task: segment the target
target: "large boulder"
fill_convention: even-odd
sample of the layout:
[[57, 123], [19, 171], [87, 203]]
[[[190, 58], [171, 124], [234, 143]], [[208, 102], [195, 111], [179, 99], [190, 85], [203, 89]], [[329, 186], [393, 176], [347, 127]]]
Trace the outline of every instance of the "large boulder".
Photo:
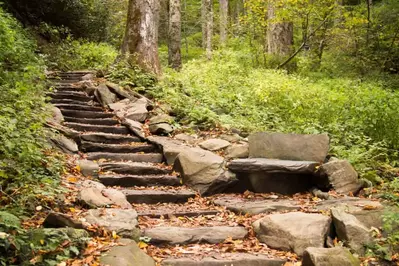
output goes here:
[[253, 223], [253, 228], [258, 239], [272, 248], [295, 252], [297, 254], [302, 254], [307, 247], [323, 247], [330, 228], [331, 218], [321, 214], [312, 214], [300, 212], [292, 212], [290, 213], [269, 215]]
[[168, 165], [173, 165], [178, 155], [182, 152], [186, 150], [190, 150], [192, 148], [188, 146], [187, 146], [181, 141], [173, 139], [167, 138], [169, 137], [154, 136], [150, 136], [146, 139], [154, 144], [156, 144], [162, 151]]
[[51, 139], [51, 140], [55, 147], [56, 147], [62, 151], [63, 152], [69, 154], [73, 154], [78, 153], [79, 149], [78, 150], [78, 146], [74, 140], [68, 138], [63, 135], [58, 135], [52, 138]]
[[360, 266], [361, 264], [358, 258], [354, 256], [346, 249], [342, 247], [326, 248], [319, 248], [311, 247], [307, 248], [303, 254], [302, 266]]
[[106, 82], [106, 85], [110, 90], [121, 98], [125, 98], [133, 100], [135, 100], [135, 97], [129, 93], [129, 92], [118, 85], [114, 83], [108, 82]]
[[264, 158], [286, 160], [311, 161], [324, 162], [329, 149], [329, 138], [327, 134], [309, 135], [275, 133], [274, 133], [256, 133], [249, 136], [249, 158]]
[[174, 169], [179, 172], [180, 172], [184, 183], [199, 191], [203, 195], [209, 195], [221, 192], [238, 181], [234, 175], [224, 169], [224, 159], [220, 156], [208, 151], [198, 148], [186, 148], [181, 152], [179, 153], [174, 164]]
[[127, 239], [121, 239], [120, 241], [122, 245], [120, 246], [115, 246], [110, 249], [107, 253], [100, 258], [101, 265], [116, 266], [156, 266], [155, 261], [143, 251], [140, 249], [135, 241]]
[[100, 84], [94, 94], [103, 107], [108, 107], [108, 105], [118, 101], [118, 97], [108, 89], [108, 87], [104, 84]]
[[51, 106], [51, 117], [47, 120], [49, 121], [58, 124], [62, 124], [60, 123], [64, 122], [64, 118], [62, 113], [60, 109], [54, 106]]
[[174, 120], [174, 118], [168, 115], [164, 114], [159, 114], [159, 115], [152, 117], [149, 121], [149, 129], [152, 134], [161, 135], [166, 135], [173, 132], [173, 128], [172, 128], [171, 124]]
[[137, 218], [138, 216], [136, 211], [132, 209], [128, 210], [116, 209], [91, 209], [85, 214], [85, 218], [87, 222], [93, 225], [97, 225], [106, 229], [110, 231], [115, 231], [117, 235], [128, 238], [138, 239], [140, 235], [140, 231], [137, 227], [138, 223]]
[[334, 208], [331, 210], [333, 221], [334, 227], [339, 240], [343, 241], [346, 246], [347, 246], [355, 252], [359, 254], [364, 255], [365, 249], [365, 245], [372, 242], [371, 230], [358, 220], [355, 216], [348, 213], [342, 208]]
[[148, 116], [148, 112], [147, 108], [148, 104], [147, 99], [143, 98], [141, 98], [137, 100], [128, 104], [126, 109], [118, 111], [116, 116], [120, 117], [122, 116], [125, 118], [136, 121], [140, 122], [144, 122], [147, 118]]
[[322, 165], [319, 169], [320, 175], [326, 179], [329, 184], [334, 188], [337, 193], [346, 194], [353, 194], [358, 192], [362, 187], [362, 183], [358, 178], [358, 174], [349, 162], [345, 160], [334, 160]]
[[234, 158], [248, 158], [249, 154], [249, 146], [246, 142], [245, 144], [233, 144], [225, 150], [225, 157], [229, 159]]

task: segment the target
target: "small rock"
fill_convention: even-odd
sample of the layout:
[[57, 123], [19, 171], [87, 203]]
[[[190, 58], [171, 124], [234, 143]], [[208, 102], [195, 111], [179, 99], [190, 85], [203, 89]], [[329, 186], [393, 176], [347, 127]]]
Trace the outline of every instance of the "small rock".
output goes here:
[[51, 109], [52, 116], [51, 117], [49, 120], [50, 121], [57, 124], [62, 124], [60, 123], [64, 122], [64, 118], [60, 109], [54, 106], [52, 106]]
[[159, 114], [149, 119], [149, 125], [162, 123], [166, 123], [168, 124], [173, 123], [174, 119], [174, 118], [168, 115], [164, 114]]
[[331, 210], [333, 221], [338, 238], [341, 241], [355, 252], [361, 255], [364, 255], [365, 251], [364, 245], [368, 244], [372, 242], [371, 231], [363, 224], [353, 215], [346, 213], [344, 209], [336, 208]]
[[295, 252], [297, 254], [302, 254], [307, 247], [324, 247], [325, 240], [330, 227], [331, 219], [330, 217], [319, 214], [315, 214], [299, 212], [292, 212], [290, 213], [269, 215], [253, 223], [254, 230], [258, 239], [272, 248]]
[[286, 160], [311, 161], [320, 162], [324, 162], [329, 149], [329, 138], [327, 134], [311, 135], [290, 134], [276, 133], [257, 133], [249, 136], [249, 158], [262, 158]]
[[62, 213], [54, 212], [50, 212], [45, 219], [42, 226], [47, 227], [56, 228], [69, 227], [79, 229], [84, 229], [84, 228], [83, 224], [79, 221], [75, 220], [71, 217], [68, 215]]
[[103, 227], [109, 231], [115, 231], [118, 235], [123, 237], [128, 238], [138, 239], [140, 235], [140, 231], [137, 227], [138, 223], [137, 218], [137, 213], [134, 209], [129, 210], [113, 209], [91, 209], [85, 214], [85, 218], [87, 222], [93, 225], [95, 224], [101, 227]]
[[326, 248], [322, 248], [308, 247], [303, 254], [302, 266], [360, 266], [361, 264], [358, 258], [352, 255], [347, 249], [342, 247]]
[[181, 133], [182, 134], [178, 134], [174, 136], [175, 139], [187, 142], [189, 144], [195, 144], [197, 142], [198, 138], [197, 136], [194, 136]]
[[155, 261], [143, 251], [140, 249], [135, 241], [127, 239], [120, 239], [122, 246], [115, 246], [110, 249], [107, 253], [100, 258], [101, 265], [116, 266], [156, 266]]
[[98, 177], [99, 167], [99, 166], [96, 162], [88, 160], [81, 160], [77, 162], [77, 164], [83, 176], [88, 177]]
[[208, 195], [220, 192], [234, 184], [238, 181], [235, 176], [227, 174], [223, 167], [224, 167], [224, 159], [221, 157], [209, 151], [198, 148], [184, 148], [177, 157], [174, 164], [174, 169], [181, 173], [184, 183], [199, 191], [203, 195]]
[[228, 147], [229, 145], [230, 147], [230, 142], [220, 139], [209, 139], [199, 143], [199, 145], [200, 147], [207, 150], [213, 151], [217, 151]]
[[234, 143], [238, 142], [243, 139], [242, 138], [241, 136], [235, 133], [231, 134], [223, 134], [219, 136], [220, 139], [225, 140], [229, 142]]
[[132, 208], [131, 204], [127, 201], [125, 194], [118, 190], [110, 188], [108, 188], [102, 190], [102, 194], [106, 197], [111, 200], [114, 205], [117, 205], [124, 209], [130, 209]]
[[81, 80], [91, 80], [95, 78], [95, 75], [90, 73], [88, 74], [87, 74], [81, 77]]
[[108, 198], [104, 196], [103, 195], [101, 190], [96, 188], [85, 188], [81, 190], [80, 191], [78, 197], [80, 201], [81, 201], [85, 204], [91, 208], [99, 208], [108, 206], [113, 204], [113, 202]]
[[129, 119], [123, 119], [122, 122], [123, 126], [124, 125], [132, 132], [137, 136], [143, 139], [145, 138], [145, 135], [142, 127], [143, 125], [139, 122]]
[[319, 170], [322, 177], [328, 177], [328, 181], [337, 193], [346, 194], [346, 195], [351, 194], [357, 193], [362, 187], [361, 183], [358, 178], [358, 174], [348, 161], [344, 160], [334, 160], [322, 165]]
[[100, 84], [94, 94], [103, 107], [108, 107], [108, 105], [114, 103], [118, 101], [118, 100], [117, 96], [108, 89], [108, 87], [104, 84]]
[[52, 143], [63, 152], [65, 153], [72, 154], [76, 153], [79, 151], [78, 146], [74, 140], [68, 138], [63, 135], [57, 135], [56, 137], [52, 138], [51, 139]]
[[149, 125], [149, 129], [152, 134], [161, 135], [165, 135], [169, 134], [173, 132], [173, 130], [172, 126], [166, 123], [160, 123], [156, 124], [153, 124]]
[[234, 158], [248, 158], [249, 154], [249, 145], [247, 144], [233, 144], [225, 150], [225, 157], [229, 159]]

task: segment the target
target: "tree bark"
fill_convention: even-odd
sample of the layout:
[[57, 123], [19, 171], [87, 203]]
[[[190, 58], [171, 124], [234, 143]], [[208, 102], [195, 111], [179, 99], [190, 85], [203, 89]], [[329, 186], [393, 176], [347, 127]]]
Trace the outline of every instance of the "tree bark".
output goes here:
[[227, 34], [228, 16], [228, 0], [219, 0], [220, 10], [220, 41], [222, 45], [225, 45], [227, 40]]
[[124, 40], [122, 46], [122, 54], [128, 57], [130, 61], [138, 65], [145, 70], [160, 76], [161, 70], [158, 53], [158, 36], [159, 14], [159, 0], [129, 0], [128, 13], [127, 21]]
[[[279, 55], [283, 56], [288, 55], [292, 52], [293, 38], [293, 22], [269, 22], [267, 32], [267, 45], [269, 54]], [[269, 3], [268, 10], [268, 20], [272, 20], [275, 19], [275, 9], [273, 5]]]
[[213, 26], [213, 1], [211, 0], [205, 0], [206, 4], [206, 55], [208, 60], [210, 60], [212, 57], [212, 46]]
[[202, 0], [201, 5], [201, 17], [202, 35], [202, 46], [205, 50], [206, 47], [207, 39], [207, 1], [209, 0]]
[[169, 59], [168, 61], [170, 66], [174, 69], [179, 70], [181, 67], [181, 4], [180, 0], [170, 0], [169, 7], [169, 28], [168, 32], [169, 40], [169, 44], [168, 51]]

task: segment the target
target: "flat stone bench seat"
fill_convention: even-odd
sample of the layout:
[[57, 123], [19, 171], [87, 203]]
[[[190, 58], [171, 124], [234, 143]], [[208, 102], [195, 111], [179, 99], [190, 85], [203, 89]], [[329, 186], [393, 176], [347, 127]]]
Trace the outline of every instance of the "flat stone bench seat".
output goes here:
[[304, 174], [313, 174], [317, 168], [320, 164], [316, 162], [308, 161], [301, 161], [281, 160], [261, 158], [252, 158], [248, 159], [239, 159], [231, 161], [228, 165], [229, 170], [239, 173], [267, 172], [268, 173], [281, 173]]

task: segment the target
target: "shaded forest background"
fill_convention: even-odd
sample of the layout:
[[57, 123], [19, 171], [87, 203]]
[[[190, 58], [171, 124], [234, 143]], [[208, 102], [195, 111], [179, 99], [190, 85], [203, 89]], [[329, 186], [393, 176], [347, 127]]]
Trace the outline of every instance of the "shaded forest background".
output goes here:
[[[58, 70], [96, 69], [107, 78], [155, 99], [178, 118], [175, 127], [187, 131], [222, 127], [243, 132], [264, 131], [306, 133], [328, 133], [331, 137], [331, 154], [350, 161], [362, 177], [371, 181], [374, 186], [367, 193], [380, 196], [399, 205], [399, 162], [398, 158], [399, 138], [399, 0], [328, 0], [322, 1], [272, 0], [228, 0], [227, 10], [223, 9], [225, 1], [181, 0], [181, 40], [169, 34], [169, 1], [161, 0], [159, 4], [158, 50], [162, 74], [157, 76], [144, 72], [130, 61], [119, 58], [127, 21], [128, 0], [9, 0], [0, 4], [0, 139], [0, 203], [14, 213], [29, 215], [39, 206], [52, 206], [57, 200], [59, 177], [65, 167], [62, 158], [53, 152], [45, 140], [49, 130], [44, 126], [48, 108], [45, 102], [45, 70]], [[399, 242], [399, 233], [395, 232], [373, 249], [378, 256], [388, 259]], [[172, 37], [180, 46], [182, 62], [171, 68], [169, 50]], [[272, 42], [271, 27], [285, 26], [284, 36], [289, 40], [284, 43]], [[399, 220], [398, 213], [387, 217], [390, 226]], [[26, 253], [21, 249], [13, 250], [23, 260]], [[16, 230], [11, 222], [0, 227], [10, 230]], [[227, 25], [223, 21], [223, 14], [227, 14]], [[24, 239], [17, 239], [23, 248]]]

